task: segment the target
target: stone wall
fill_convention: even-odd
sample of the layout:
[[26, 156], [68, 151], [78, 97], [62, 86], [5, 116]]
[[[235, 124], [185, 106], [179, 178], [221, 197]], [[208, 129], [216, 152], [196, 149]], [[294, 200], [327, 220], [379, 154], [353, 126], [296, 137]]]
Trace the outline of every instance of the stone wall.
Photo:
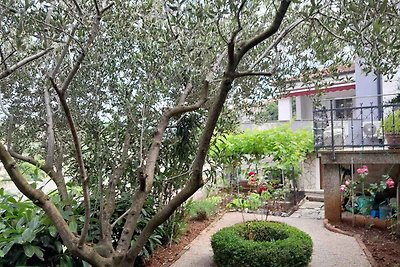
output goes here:
[[319, 190], [320, 188], [319, 182], [320, 178], [319, 173], [319, 159], [317, 158], [315, 153], [310, 153], [307, 157], [301, 164], [302, 164], [302, 173], [299, 179], [298, 185], [300, 190], [310, 191], [311, 190]]

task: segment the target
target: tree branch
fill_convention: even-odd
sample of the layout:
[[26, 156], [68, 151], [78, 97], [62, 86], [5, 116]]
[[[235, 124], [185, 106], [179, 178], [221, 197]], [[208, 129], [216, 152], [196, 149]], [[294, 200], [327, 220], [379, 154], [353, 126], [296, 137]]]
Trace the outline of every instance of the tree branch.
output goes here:
[[10, 154], [6, 149], [2, 143], [0, 143], [0, 158], [10, 177], [15, 184], [22, 193], [26, 196], [33, 201], [33, 203], [44, 209], [47, 215], [51, 218], [58, 230], [65, 243], [64, 243], [68, 248], [72, 248], [75, 245], [71, 243], [76, 239], [70, 230], [67, 224], [58, 210], [50, 201], [48, 196], [41, 191], [33, 188], [32, 186], [28, 184], [26, 180], [18, 170], [16, 166], [16, 162], [12, 158]]
[[30, 185], [19, 171], [14, 160], [3, 144], [0, 141], [0, 160], [3, 164], [8, 174], [18, 189], [36, 205], [43, 209], [54, 225], [63, 241], [63, 243], [72, 254], [80, 257], [86, 261], [93, 264], [100, 262], [106, 262], [110, 263], [110, 260], [103, 258], [90, 247], [85, 245], [81, 249], [77, 249], [78, 240], [70, 230], [68, 225], [55, 205], [50, 201], [49, 196], [44, 193], [40, 190], [34, 188]]
[[90, 204], [89, 185], [89, 181], [85, 167], [82, 154], [81, 145], [77, 132], [73, 118], [65, 97], [64, 91], [60, 90], [54, 80], [50, 76], [49, 78], [51, 83], [58, 96], [66, 116], [68, 125], [73, 139], [75, 150], [75, 154], [77, 162], [79, 168], [80, 178], [83, 190], [84, 203], [85, 211], [85, 220], [83, 228], [81, 232], [81, 236], [79, 242], [79, 247], [81, 247], [85, 241], [89, 229], [90, 213]]
[[257, 59], [251, 66], [249, 69], [251, 70], [254, 69], [255, 66], [259, 64], [264, 57], [273, 49], [276, 48], [279, 43], [294, 29], [303, 22], [304, 22], [304, 19], [299, 19], [293, 23], [283, 30], [282, 32], [276, 39]]
[[113, 229], [118, 222], [119, 221], [125, 217], [130, 211], [130, 209], [129, 209], [126, 211], [111, 224], [111, 229]]
[[69, 36], [67, 41], [58, 60], [57, 61], [56, 65], [51, 74], [51, 76], [54, 80], [56, 76], [66, 55], [68, 52], [69, 47], [71, 42], [73, 38], [73, 35], [77, 29], [78, 25], [79, 24], [75, 22], [72, 26], [71, 33], [67, 36]]
[[347, 39], [341, 36], [340, 36], [332, 31], [317, 18], [311, 18], [314, 20], [318, 22], [323, 29], [336, 38], [343, 41], [347, 42], [351, 41]]
[[47, 168], [51, 168], [54, 164], [55, 142], [54, 128], [53, 117], [53, 113], [51, 108], [50, 99], [50, 95], [48, 90], [45, 86], [44, 93], [44, 99], [46, 111], [47, 137], [47, 149], [46, 154], [45, 165]]
[[233, 77], [236, 78], [244, 77], [249, 76], [267, 76], [269, 77], [273, 75], [273, 72], [255, 72], [250, 71], [246, 72], [237, 72], [233, 73]]
[[9, 151], [10, 155], [14, 158], [25, 162], [37, 167], [44, 172], [53, 180], [56, 185], [62, 201], [68, 206], [69, 200], [68, 194], [66, 186], [65, 181], [61, 174], [61, 170], [56, 171], [51, 167], [53, 166], [46, 166], [42, 164], [33, 158], [29, 156], [25, 156], [9, 149]]
[[235, 29], [231, 35], [231, 36], [230, 40], [228, 44], [228, 61], [232, 63], [232, 65], [234, 65], [235, 57], [235, 46], [236, 38], [239, 33], [242, 29], [241, 21], [240, 18], [240, 14], [243, 9], [246, 2], [246, 0], [243, 0], [240, 5], [235, 15], [235, 17], [237, 22], [237, 26], [236, 31]]
[[[138, 254], [147, 241], [152, 232], [170, 216], [171, 216], [176, 209], [203, 185], [202, 172], [203, 167], [213, 133], [219, 117], [222, 111], [224, 104], [233, 81], [232, 77], [225, 74], [223, 79], [220, 84], [219, 90], [219, 94], [217, 95], [209, 112], [207, 121], [201, 137], [195, 159], [192, 165], [191, 178], [183, 189], [165, 206], [153, 217], [141, 232], [137, 240], [127, 253], [127, 258], [134, 259]], [[225, 73], [227, 73], [232, 66], [227, 66]]]
[[101, 17], [99, 16], [101, 16], [101, 12], [99, 8], [99, 6], [97, 0], [93, 0], [94, 2], [95, 7], [97, 16]]
[[30, 164], [37, 167], [47, 174], [49, 174], [51, 170], [51, 169], [42, 164], [41, 164], [36, 160], [33, 158], [29, 156], [25, 156], [14, 151], [10, 150], [9, 151], [8, 151], [13, 158], [15, 158], [21, 160]]
[[3, 112], [7, 117], [9, 121], [8, 122], [7, 135], [6, 139], [6, 143], [10, 148], [12, 144], [12, 134], [14, 123], [14, 117], [4, 105], [3, 102], [2, 95], [0, 92], [0, 107]]
[[103, 211], [101, 216], [102, 232], [103, 239], [109, 243], [110, 248], [112, 248], [112, 229], [113, 227], [110, 222], [112, 215], [115, 210], [116, 191], [116, 187], [126, 168], [128, 164], [128, 153], [131, 143], [131, 133], [130, 133], [133, 122], [129, 120], [126, 128], [122, 150], [120, 163], [117, 168], [115, 168], [109, 180], [108, 187], [104, 203]]
[[225, 35], [224, 37], [220, 28], [220, 18], [221, 20], [220, 14], [217, 19], [217, 30], [221, 38], [225, 44], [228, 44], [228, 41], [225, 37]]
[[189, 94], [191, 93], [193, 86], [191, 82], [187, 82], [185, 88], [178, 102], [178, 105], [184, 105], [185, 102]]
[[4, 71], [0, 73], [0, 79], [2, 79], [8, 76], [14, 72], [18, 69], [31, 62], [43, 56], [53, 49], [54, 48], [49, 48], [33, 55], [25, 58], [14, 65], [9, 67], [9, 68]]
[[[126, 252], [129, 248], [131, 239], [139, 217], [141, 209], [142, 208], [148, 194], [151, 190], [153, 183], [155, 166], [158, 158], [163, 136], [166, 129], [171, 118], [200, 108], [208, 99], [209, 83], [208, 81], [204, 81], [202, 95], [196, 103], [191, 105], [178, 105], [170, 109], [167, 109], [163, 114], [161, 118], [155, 134], [153, 138], [152, 144], [149, 149], [146, 158], [146, 164], [142, 170], [139, 168], [138, 179], [140, 183], [140, 188], [134, 195], [132, 201], [132, 205], [129, 210], [123, 229], [117, 248], [117, 253], [120, 254]], [[188, 91], [190, 87], [181, 94], [184, 96]], [[185, 97], [180, 96], [180, 102]]]
[[[202, 94], [199, 100], [195, 103], [191, 105], [185, 105], [179, 104], [171, 109], [167, 110], [166, 115], [169, 118], [178, 116], [184, 113], [186, 113], [200, 108], [208, 99], [209, 86], [209, 82], [208, 81], [204, 81]], [[186, 98], [185, 94], [188, 93], [186, 89], [185, 91], [181, 96], [180, 102], [181, 101], [183, 96]]]
[[87, 51], [90, 47], [96, 38], [99, 27], [101, 17], [95, 17], [92, 26], [90, 30], [89, 37], [87, 41], [85, 46], [81, 52], [76, 62], [61, 86], [61, 91], [64, 92], [66, 91], [76, 74], [80, 67], [86, 55]]
[[279, 7], [271, 25], [264, 31], [250, 39], [244, 42], [241, 47], [239, 47], [237, 55], [239, 61], [250, 49], [251, 49], [273, 35], [277, 32], [282, 23], [289, 6], [291, 2], [291, 0], [281, 0], [280, 3]]

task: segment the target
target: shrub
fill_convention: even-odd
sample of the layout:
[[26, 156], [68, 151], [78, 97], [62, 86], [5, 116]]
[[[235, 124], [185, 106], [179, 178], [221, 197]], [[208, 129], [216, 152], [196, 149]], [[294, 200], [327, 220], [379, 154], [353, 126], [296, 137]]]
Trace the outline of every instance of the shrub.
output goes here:
[[309, 235], [287, 224], [275, 222], [258, 221], [254, 222], [241, 223], [230, 227], [224, 228], [212, 236], [211, 242], [214, 254], [214, 259], [218, 267], [235, 267], [239, 266], [260, 267], [281, 267], [308, 266], [311, 258], [312, 250], [312, 241]]
[[198, 220], [204, 220], [213, 215], [218, 211], [219, 204], [221, 203], [221, 197], [217, 196], [213, 196], [215, 197], [210, 197], [200, 200], [189, 202], [186, 207], [187, 209], [187, 214], [188, 214], [190, 218]]
[[385, 133], [390, 134], [395, 134], [400, 133], [400, 110], [397, 110], [391, 113], [386, 116], [383, 122]]

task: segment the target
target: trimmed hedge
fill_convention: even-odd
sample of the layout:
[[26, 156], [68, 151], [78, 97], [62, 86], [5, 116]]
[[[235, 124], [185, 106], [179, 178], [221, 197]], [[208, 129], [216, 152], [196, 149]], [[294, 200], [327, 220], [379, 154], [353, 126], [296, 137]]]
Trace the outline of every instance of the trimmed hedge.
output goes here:
[[298, 229], [283, 223], [262, 221], [255, 221], [253, 222], [241, 223], [230, 227], [224, 228], [212, 236], [211, 242], [214, 254], [214, 260], [219, 267], [238, 267], [242, 266], [255, 267], [281, 267], [308, 266], [311, 259], [312, 249], [312, 241], [309, 235], [303, 232]]

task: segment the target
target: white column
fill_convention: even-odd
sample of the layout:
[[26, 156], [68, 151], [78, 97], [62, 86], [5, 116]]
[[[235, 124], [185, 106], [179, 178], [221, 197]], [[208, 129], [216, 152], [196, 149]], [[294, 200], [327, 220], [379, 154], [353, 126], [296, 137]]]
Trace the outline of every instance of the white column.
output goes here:
[[296, 120], [303, 120], [302, 111], [303, 106], [301, 96], [297, 96], [296, 98], [295, 96], [296, 108]]
[[292, 97], [286, 97], [288, 98], [283, 98], [278, 100], [278, 120], [281, 121], [288, 121], [292, 119]]
[[320, 163], [321, 165], [320, 158], [318, 157], [316, 157], [315, 164], [315, 188], [316, 190], [320, 190], [321, 185], [320, 182], [320, 175], [321, 177], [320, 168]]

